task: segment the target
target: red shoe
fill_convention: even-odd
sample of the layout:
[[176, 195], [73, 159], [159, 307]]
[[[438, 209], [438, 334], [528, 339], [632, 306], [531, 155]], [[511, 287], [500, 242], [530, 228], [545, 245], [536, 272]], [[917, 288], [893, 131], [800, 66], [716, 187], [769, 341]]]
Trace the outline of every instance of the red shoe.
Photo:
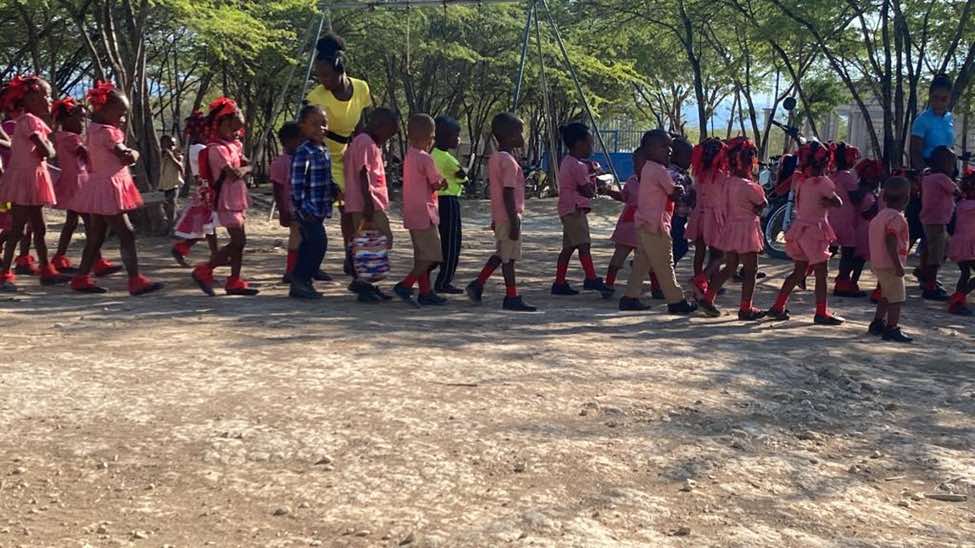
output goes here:
[[47, 286], [63, 284], [70, 281], [69, 277], [60, 273], [53, 265], [53, 264], [49, 262], [41, 268], [40, 277], [41, 284]]
[[213, 272], [208, 263], [199, 263], [193, 270], [191, 275], [193, 279], [204, 293], [209, 296], [215, 296], [213, 288], [214, 281]]
[[248, 282], [238, 277], [231, 277], [226, 280], [225, 290], [228, 295], [233, 295], [252, 296], [257, 295], [259, 291], [250, 287]]
[[122, 267], [114, 264], [102, 257], [95, 262], [93, 269], [95, 277], [104, 277], [118, 272], [122, 270]]
[[78, 270], [72, 265], [70, 260], [64, 255], [57, 254], [52, 257], [51, 262], [54, 267], [60, 272], [65, 273], [71, 273]]
[[91, 274], [79, 275], [81, 274], [75, 276], [71, 279], [70, 286], [73, 290], [84, 293], [94, 293], [98, 294], [105, 293], [107, 290], [101, 287], [95, 285]]
[[158, 282], [153, 282], [144, 275], [138, 274], [138, 275], [130, 277], [128, 281], [128, 287], [130, 295], [137, 296], [153, 292], [162, 288], [164, 285]]
[[35, 276], [39, 274], [40, 270], [33, 256], [29, 255], [22, 255], [17, 257], [15, 261], [15, 268], [14, 272], [19, 275], [26, 275]]
[[703, 300], [707, 294], [709, 285], [707, 277], [703, 273], [694, 276], [692, 279], [692, 284], [694, 289], [695, 297], [699, 300]]
[[15, 282], [16, 278], [14, 273], [8, 270], [6, 271], [0, 272], [0, 291], [5, 292], [13, 292], [18, 291]]
[[185, 268], [190, 266], [185, 259], [188, 255], [190, 250], [189, 245], [184, 241], [180, 241], [173, 245], [171, 249], [171, 254], [174, 259], [180, 266]]

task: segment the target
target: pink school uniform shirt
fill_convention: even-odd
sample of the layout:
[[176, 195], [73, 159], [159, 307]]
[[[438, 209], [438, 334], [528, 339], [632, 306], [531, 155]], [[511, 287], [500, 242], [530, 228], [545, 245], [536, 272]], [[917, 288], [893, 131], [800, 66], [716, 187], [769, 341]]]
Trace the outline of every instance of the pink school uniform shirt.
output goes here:
[[591, 208], [591, 200], [582, 194], [579, 190], [595, 186], [590, 178], [590, 168], [587, 163], [569, 154], [562, 161], [559, 172], [559, 196], [557, 206], [559, 216], [563, 217], [578, 211], [588, 212]]
[[840, 207], [829, 209], [828, 218], [836, 234], [839, 245], [846, 247], [854, 247], [856, 239], [856, 227], [864, 221], [857, 207], [850, 198], [850, 192], [858, 191], [858, 183], [856, 175], [851, 171], [846, 170], [837, 172], [831, 176], [835, 187], [835, 191], [844, 204]]
[[525, 180], [523, 171], [515, 158], [509, 152], [497, 151], [490, 158], [488, 164], [488, 171], [492, 219], [495, 224], [503, 223], [509, 221], [504, 201], [503, 194], [505, 188], [513, 188], [515, 212], [519, 216], [524, 213], [525, 190]]
[[819, 224], [828, 223], [827, 216], [829, 209], [822, 201], [834, 194], [836, 186], [832, 180], [825, 176], [804, 178], [797, 186], [796, 207], [796, 221], [808, 224]]
[[368, 180], [369, 190], [375, 210], [384, 211], [388, 209], [389, 200], [387, 184], [381, 149], [368, 133], [361, 133], [352, 140], [343, 157], [343, 164], [345, 183], [345, 212], [350, 213], [360, 213], [364, 211], [365, 201], [361, 191], [360, 174], [365, 167]]
[[282, 195], [290, 198], [291, 190], [291, 177], [290, 172], [291, 170], [292, 156], [285, 152], [276, 157], [272, 162], [270, 166], [270, 177], [272, 184], [282, 187], [281, 188]]
[[945, 225], [949, 223], [954, 212], [955, 203], [954, 197], [958, 187], [951, 178], [942, 173], [932, 173], [925, 176], [922, 181], [922, 207], [920, 215], [921, 222], [926, 225]]
[[[12, 139], [16, 128], [16, 121], [12, 119], [2, 122], [2, 127], [5, 133]], [[0, 165], [7, 166], [9, 163], [11, 152], [11, 148], [0, 147]]]
[[411, 230], [423, 230], [439, 224], [439, 215], [437, 189], [443, 179], [439, 172], [431, 155], [426, 151], [410, 146], [406, 155], [403, 166], [403, 220], [405, 228]]
[[[243, 164], [244, 159], [243, 152], [243, 144], [239, 141], [231, 141], [219, 140], [208, 145], [208, 159], [210, 163], [211, 172], [215, 178], [219, 178], [224, 167], [229, 166], [240, 168]], [[220, 211], [232, 211], [237, 212], [246, 211], [249, 207], [250, 203], [248, 191], [245, 181], [241, 179], [229, 180], [225, 178], [220, 189], [216, 209]]]
[[620, 215], [620, 221], [629, 222], [634, 222], [639, 205], [640, 179], [636, 175], [632, 175], [626, 182], [621, 192], [623, 200], [625, 205]]
[[675, 203], [670, 197], [675, 187], [672, 179], [665, 166], [649, 160], [642, 169], [640, 180], [638, 207], [635, 219], [638, 226], [654, 233], [663, 233], [670, 234], [672, 218], [675, 208]]
[[901, 267], [906, 266], [909, 242], [909, 226], [903, 213], [892, 208], [885, 208], [880, 211], [870, 223], [869, 232], [870, 258], [873, 269], [893, 269], [895, 265], [890, 258], [886, 248], [886, 237], [893, 234], [897, 240], [897, 254]]

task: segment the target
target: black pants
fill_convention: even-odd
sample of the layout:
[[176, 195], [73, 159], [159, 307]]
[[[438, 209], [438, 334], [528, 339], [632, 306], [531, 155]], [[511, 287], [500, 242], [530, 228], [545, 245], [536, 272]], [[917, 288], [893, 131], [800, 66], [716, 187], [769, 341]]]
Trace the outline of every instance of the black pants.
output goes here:
[[298, 258], [292, 275], [294, 280], [301, 283], [310, 284], [313, 276], [319, 269], [327, 249], [327, 239], [323, 219], [307, 219], [299, 217], [299, 221], [301, 236], [301, 243], [298, 250]]
[[435, 283], [435, 289], [440, 290], [452, 284], [458, 265], [462, 239], [462, 232], [461, 211], [459, 198], [455, 196], [439, 196], [439, 213], [440, 217], [439, 230], [443, 257], [443, 261], [440, 265], [440, 270]]

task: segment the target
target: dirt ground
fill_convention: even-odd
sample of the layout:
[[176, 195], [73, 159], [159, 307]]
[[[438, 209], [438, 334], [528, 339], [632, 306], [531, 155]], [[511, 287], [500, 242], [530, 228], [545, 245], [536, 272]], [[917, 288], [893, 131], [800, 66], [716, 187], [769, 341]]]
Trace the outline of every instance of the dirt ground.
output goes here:
[[[328, 298], [318, 303], [294, 302], [279, 283], [287, 233], [255, 212], [244, 273], [262, 288], [258, 298], [204, 297], [168, 255], [167, 239], [142, 239], [139, 246], [147, 273], [168, 283], [164, 293], [129, 299], [122, 275], [105, 281], [111, 293], [88, 297], [28, 282], [21, 294], [0, 296], [0, 546], [777, 546], [975, 546], [975, 320], [951, 317], [912, 290], [903, 325], [919, 338], [913, 346], [889, 347], [864, 334], [873, 309], [865, 300], [833, 300], [833, 308], [849, 320], [843, 329], [813, 327], [811, 293], [801, 293], [791, 302], [796, 318], [784, 323], [741, 324], [734, 318], [672, 318], [661, 304], [648, 313], [621, 313], [594, 294], [556, 298], [547, 294], [561, 235], [552, 201], [534, 201], [525, 222], [526, 259], [520, 266], [522, 292], [541, 312], [521, 315], [501, 312], [502, 278], [494, 277], [479, 308], [457, 297], [445, 308], [414, 310], [399, 302], [373, 306], [356, 304], [341, 282], [322, 286]], [[469, 202], [459, 286], [472, 277], [492, 249], [485, 203]], [[604, 272], [618, 206], [600, 200], [592, 221], [598, 268]], [[760, 284], [755, 304], [768, 306], [789, 265], [762, 260], [769, 277]], [[719, 303], [734, 309], [739, 288], [733, 284]], [[393, 273], [403, 274], [410, 251], [397, 252]], [[340, 254], [330, 251], [327, 267], [338, 274]], [[398, 231], [399, 249], [408, 249], [408, 235]], [[582, 283], [576, 260], [569, 276]]]

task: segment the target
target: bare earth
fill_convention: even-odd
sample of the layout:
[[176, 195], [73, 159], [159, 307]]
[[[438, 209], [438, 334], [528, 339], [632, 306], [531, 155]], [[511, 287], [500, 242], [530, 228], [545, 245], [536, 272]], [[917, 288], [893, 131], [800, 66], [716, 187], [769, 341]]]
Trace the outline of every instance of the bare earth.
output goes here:
[[[358, 305], [340, 282], [325, 286], [327, 299], [319, 303], [294, 302], [279, 283], [286, 232], [255, 212], [244, 273], [264, 289], [258, 298], [204, 297], [169, 257], [166, 239], [141, 240], [145, 271], [169, 284], [163, 294], [129, 299], [122, 275], [105, 281], [112, 293], [84, 297], [28, 280], [24, 292], [0, 297], [0, 546], [499, 546], [975, 546], [975, 320], [950, 317], [912, 291], [904, 324], [919, 340], [911, 347], [886, 347], [864, 334], [873, 309], [867, 301], [833, 300], [834, 309], [850, 320], [843, 329], [813, 327], [811, 293], [800, 293], [791, 305], [798, 318], [786, 323], [743, 324], [728, 316], [718, 319], [668, 317], [660, 305], [649, 314], [623, 313], [593, 294], [557, 299], [547, 294], [561, 235], [552, 201], [534, 201], [526, 223], [526, 261], [520, 265], [523, 294], [543, 311], [521, 316], [500, 311], [502, 281], [496, 274], [479, 309], [458, 297], [446, 308], [413, 310], [398, 302], [375, 306]], [[469, 281], [491, 250], [485, 203], [467, 202], [465, 252], [459, 286]], [[601, 200], [593, 216], [598, 269], [605, 270], [618, 206]], [[769, 305], [788, 265], [766, 261], [756, 304]], [[408, 236], [400, 230], [394, 272], [401, 275], [409, 259]], [[735, 309], [737, 284], [718, 303]], [[339, 254], [332, 250], [327, 265], [337, 274]], [[569, 274], [579, 283], [581, 273], [575, 260]], [[955, 283], [953, 266], [944, 281]]]

